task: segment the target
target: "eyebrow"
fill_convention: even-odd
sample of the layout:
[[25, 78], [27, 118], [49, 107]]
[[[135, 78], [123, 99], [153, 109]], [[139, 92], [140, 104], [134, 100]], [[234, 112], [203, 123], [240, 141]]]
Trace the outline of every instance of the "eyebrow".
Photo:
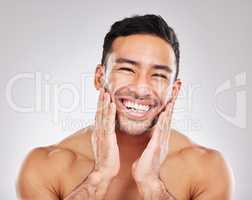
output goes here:
[[[119, 57], [121, 58], [117, 58], [115, 62], [120, 64], [121, 63], [125, 63], [137, 66], [140, 66], [140, 63], [136, 61], [126, 58], [125, 58]], [[159, 70], [163, 70], [169, 72], [167, 73], [171, 73], [173, 71], [171, 67], [167, 65], [154, 64], [150, 66], [153, 68]]]

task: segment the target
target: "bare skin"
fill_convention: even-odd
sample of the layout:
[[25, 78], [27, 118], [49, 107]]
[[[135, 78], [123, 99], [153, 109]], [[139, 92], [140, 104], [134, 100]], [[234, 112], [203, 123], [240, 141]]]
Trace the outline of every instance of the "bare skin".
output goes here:
[[[172, 200], [176, 199], [183, 200], [204, 200], [208, 199], [221, 200], [227, 200], [231, 198], [232, 188], [232, 176], [229, 168], [222, 156], [218, 151], [206, 148], [194, 143], [181, 133], [171, 128], [170, 124], [172, 117], [173, 109], [181, 84], [180, 80], [174, 80], [175, 68], [174, 55], [169, 44], [155, 36], [145, 35], [135, 35], [116, 39], [113, 43], [113, 51], [108, 59], [108, 66], [106, 74], [103, 66], [97, 65], [95, 77], [95, 87], [101, 91], [98, 103], [98, 108], [94, 125], [81, 130], [55, 145], [34, 149], [27, 157], [21, 169], [17, 184], [18, 197], [22, 200], [74, 200], [89, 199], [96, 200], [100, 199], [111, 200]], [[122, 97], [150, 107], [148, 111], [138, 113], [124, 106], [125, 100], [119, 101]], [[164, 66], [170, 66], [171, 70], [163, 70]], [[157, 118], [154, 126], [150, 127], [151, 122]], [[116, 123], [120, 123], [120, 127], [116, 127]], [[159, 63], [157, 67], [152, 63]]]
[[[30, 154], [23, 169], [24, 171], [22, 175], [31, 177], [20, 177], [20, 180], [28, 179], [31, 183], [18, 183], [24, 186], [20, 190], [20, 196], [30, 196], [33, 191], [43, 199], [48, 200], [64, 199], [71, 191], [85, 179], [92, 170], [94, 166], [94, 159], [90, 139], [92, 127], [90, 127], [79, 131], [57, 145], [35, 149]], [[160, 176], [162, 177], [168, 190], [179, 200], [188, 200], [194, 196], [194, 199], [229, 199], [230, 187], [230, 179], [227, 167], [220, 153], [213, 150], [202, 147], [192, 143], [187, 137], [172, 129], [172, 135], [170, 139], [170, 151], [165, 163], [162, 167]], [[145, 145], [143, 143], [141, 148], [137, 141], [131, 141], [132, 143], [128, 144], [123, 141], [120, 146], [121, 168], [117, 177], [113, 180], [108, 189], [106, 199], [111, 200], [135, 200], [140, 199], [136, 184], [131, 174], [131, 165], [140, 155]], [[207, 187], [209, 191], [207, 194], [203, 194]], [[38, 168], [39, 174], [35, 171], [34, 166]], [[135, 146], [133, 149], [132, 142], [134, 142]], [[215, 194], [220, 195], [215, 198]], [[215, 176], [209, 176], [210, 173]], [[126, 136], [118, 136], [123, 138]]]

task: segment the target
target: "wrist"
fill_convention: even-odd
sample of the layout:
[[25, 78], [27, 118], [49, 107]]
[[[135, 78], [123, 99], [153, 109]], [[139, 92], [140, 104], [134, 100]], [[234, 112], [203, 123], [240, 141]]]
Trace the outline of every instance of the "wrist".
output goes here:
[[145, 182], [147, 183], [143, 184], [142, 189], [143, 187], [143, 191], [147, 193], [147, 191], [150, 192], [158, 192], [165, 189], [165, 187], [162, 181], [158, 179], [156, 179], [149, 182]]
[[111, 177], [100, 171], [95, 170], [91, 172], [88, 177], [86, 181], [87, 183], [91, 185], [96, 186], [102, 183], [105, 183], [103, 184], [108, 183], [108, 185], [113, 177]]
[[175, 200], [175, 199], [167, 190], [164, 183], [163, 184], [162, 180], [157, 177], [153, 178], [146, 178], [146, 180], [141, 182], [138, 182], [137, 184], [140, 194], [143, 198], [145, 200], [159, 199], [166, 200]]
[[146, 196], [146, 194], [153, 193], [151, 192], [158, 191], [160, 188], [161, 180], [158, 178], [147, 177], [143, 180], [137, 180], [136, 183], [141, 195], [144, 196]]
[[100, 200], [104, 198], [104, 196], [106, 193], [108, 187], [111, 181], [111, 179], [105, 176], [99, 171], [94, 171], [90, 173], [83, 185], [83, 186], [88, 193], [90, 197], [93, 197], [90, 199], [96, 199]]

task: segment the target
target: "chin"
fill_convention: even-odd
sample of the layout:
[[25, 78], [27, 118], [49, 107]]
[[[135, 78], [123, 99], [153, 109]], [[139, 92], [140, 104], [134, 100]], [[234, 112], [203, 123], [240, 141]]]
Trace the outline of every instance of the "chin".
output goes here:
[[143, 120], [145, 121], [139, 121], [127, 118], [128, 117], [122, 116], [117, 116], [117, 121], [118, 129], [122, 132], [126, 134], [133, 135], [141, 135], [147, 133], [153, 125], [153, 119]]

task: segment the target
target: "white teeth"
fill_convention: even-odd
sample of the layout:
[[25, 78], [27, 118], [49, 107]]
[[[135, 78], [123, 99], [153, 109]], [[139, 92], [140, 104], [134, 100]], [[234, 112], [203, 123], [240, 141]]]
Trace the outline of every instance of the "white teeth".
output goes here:
[[133, 109], [140, 112], [147, 112], [150, 108], [150, 106], [146, 105], [144, 105], [136, 103], [126, 100], [123, 102], [126, 107], [132, 109]]

